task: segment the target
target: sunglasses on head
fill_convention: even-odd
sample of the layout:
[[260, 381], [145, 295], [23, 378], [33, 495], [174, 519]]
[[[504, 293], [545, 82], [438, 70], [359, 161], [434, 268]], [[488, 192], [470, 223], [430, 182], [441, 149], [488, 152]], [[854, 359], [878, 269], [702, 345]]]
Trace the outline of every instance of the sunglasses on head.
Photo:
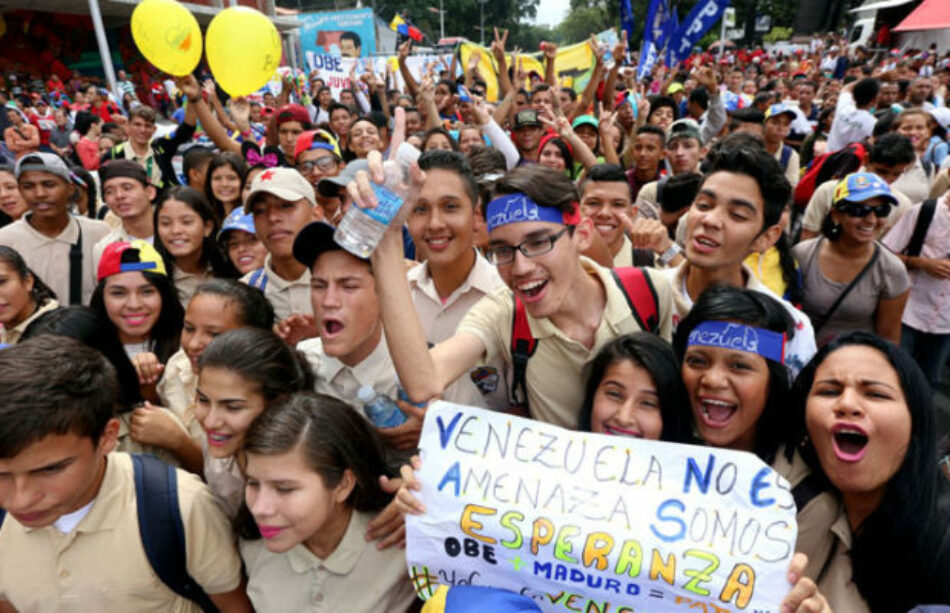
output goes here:
[[856, 203], [844, 201], [836, 205], [836, 209], [850, 217], [862, 218], [866, 217], [873, 212], [879, 219], [888, 217], [892, 209], [891, 203], [886, 203], [875, 206], [869, 205], [865, 203]]

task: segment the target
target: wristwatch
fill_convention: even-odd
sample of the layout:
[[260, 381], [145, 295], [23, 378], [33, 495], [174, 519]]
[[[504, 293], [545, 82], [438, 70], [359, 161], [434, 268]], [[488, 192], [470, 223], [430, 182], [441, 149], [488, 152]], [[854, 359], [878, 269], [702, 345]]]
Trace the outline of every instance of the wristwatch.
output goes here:
[[657, 258], [658, 264], [664, 267], [668, 266], [671, 261], [683, 250], [673, 241], [668, 248]]

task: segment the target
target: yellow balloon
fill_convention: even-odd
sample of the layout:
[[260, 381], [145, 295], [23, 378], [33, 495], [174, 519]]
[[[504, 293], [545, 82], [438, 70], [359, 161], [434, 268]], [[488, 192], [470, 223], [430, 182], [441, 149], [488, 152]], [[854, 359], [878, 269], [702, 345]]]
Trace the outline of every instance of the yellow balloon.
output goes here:
[[195, 17], [183, 6], [174, 0], [145, 0], [134, 9], [131, 19], [131, 31], [137, 47], [144, 57], [157, 68], [174, 76], [183, 76], [192, 72], [199, 63], [202, 52], [202, 40], [201, 31]]
[[258, 90], [272, 78], [280, 62], [282, 53], [281, 39], [275, 26], [262, 12], [242, 6], [228, 8], [216, 15], [208, 27], [206, 35], [206, 54], [209, 67], [217, 83], [232, 97], [245, 96]]

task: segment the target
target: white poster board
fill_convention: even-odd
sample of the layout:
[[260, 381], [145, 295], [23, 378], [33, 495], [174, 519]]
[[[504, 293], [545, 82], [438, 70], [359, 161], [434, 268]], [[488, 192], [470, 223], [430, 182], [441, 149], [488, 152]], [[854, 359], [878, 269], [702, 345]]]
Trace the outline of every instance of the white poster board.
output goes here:
[[778, 606], [791, 587], [786, 578], [797, 534], [795, 507], [788, 482], [751, 453], [570, 431], [539, 422], [439, 401], [428, 408], [420, 443], [423, 465], [418, 477], [424, 489], [418, 494], [428, 512], [407, 518], [407, 559], [413, 586], [424, 600], [441, 585], [478, 585], [502, 588], [531, 597], [544, 611], [657, 612], [692, 610], [778, 612]]

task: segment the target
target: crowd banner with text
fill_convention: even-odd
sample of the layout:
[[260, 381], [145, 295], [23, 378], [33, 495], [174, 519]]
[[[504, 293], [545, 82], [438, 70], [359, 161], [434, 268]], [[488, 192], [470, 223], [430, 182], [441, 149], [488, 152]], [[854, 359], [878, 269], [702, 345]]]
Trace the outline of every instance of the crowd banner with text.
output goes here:
[[325, 54], [340, 57], [366, 57], [376, 53], [376, 36], [374, 15], [372, 9], [355, 9], [353, 10], [298, 14], [297, 18], [301, 22], [300, 35], [301, 47], [306, 57], [313, 55]]
[[407, 517], [407, 558], [412, 584], [421, 598], [428, 599], [440, 586], [479, 585], [508, 590], [533, 598], [542, 610], [629, 613], [636, 611], [669, 612], [686, 610], [778, 613], [780, 603], [791, 587], [786, 577], [797, 534], [794, 502], [788, 482], [751, 453], [571, 431], [519, 417], [437, 401], [428, 408], [420, 441], [422, 463], [419, 498], [426, 507], [426, 514]]
[[685, 59], [692, 53], [692, 49], [702, 36], [718, 22], [729, 3], [729, 0], [701, 0], [693, 8], [670, 39], [669, 44], [669, 54], [671, 63], [675, 64]]

